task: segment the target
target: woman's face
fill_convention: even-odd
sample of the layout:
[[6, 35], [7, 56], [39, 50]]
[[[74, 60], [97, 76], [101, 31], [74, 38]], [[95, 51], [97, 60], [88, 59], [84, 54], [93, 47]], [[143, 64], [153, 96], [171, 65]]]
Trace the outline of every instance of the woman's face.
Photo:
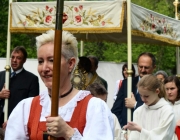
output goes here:
[[[52, 43], [48, 43], [43, 45], [38, 49], [37, 53], [38, 59], [38, 71], [41, 78], [45, 85], [48, 89], [52, 89], [52, 85], [53, 69], [53, 64], [54, 48], [54, 44]], [[75, 63], [75, 58], [72, 58], [67, 61], [64, 57], [65, 56], [61, 55], [61, 66], [60, 81], [64, 81], [63, 82], [59, 82], [63, 85], [70, 81], [70, 79], [71, 73], [74, 67]], [[61, 85], [60, 86], [61, 88]]]
[[173, 82], [169, 82], [165, 84], [166, 94], [169, 101], [173, 103], [177, 100], [178, 90], [178, 89], [175, 83]]
[[123, 72], [125, 79], [128, 77], [127, 70], [127, 68], [124, 68]]
[[38, 72], [40, 76], [46, 87], [50, 88], [51, 90], [52, 84], [53, 68], [53, 59], [54, 47], [53, 43], [48, 43], [43, 45], [38, 49], [37, 53], [38, 63]]
[[149, 106], [154, 105], [157, 103], [160, 98], [158, 96], [159, 92], [159, 88], [158, 90], [157, 88], [155, 92], [144, 89], [141, 87], [139, 87], [138, 90], [141, 98], [144, 103]]
[[165, 79], [165, 77], [161, 74], [159, 74], [155, 76], [157, 77], [157, 78], [163, 82]]

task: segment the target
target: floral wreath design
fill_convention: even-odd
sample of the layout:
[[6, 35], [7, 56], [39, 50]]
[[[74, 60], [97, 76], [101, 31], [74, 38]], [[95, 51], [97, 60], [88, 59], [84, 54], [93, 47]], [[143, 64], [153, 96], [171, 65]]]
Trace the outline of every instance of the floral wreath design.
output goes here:
[[175, 32], [174, 33], [172, 25], [169, 24], [167, 19], [163, 18], [156, 17], [151, 14], [150, 14], [149, 18], [148, 16], [146, 20], [142, 21], [141, 25], [140, 23], [140, 28], [144, 31], [150, 31], [154, 33], [156, 33], [160, 35], [165, 35], [169, 36], [173, 38], [177, 38], [177, 36]]
[[[63, 20], [63, 25], [64, 27], [70, 25], [83, 26], [81, 25], [92, 26], [104, 26], [108, 24], [113, 24], [112, 20], [111, 18], [105, 19], [104, 20], [104, 15], [100, 14], [97, 14], [97, 11], [90, 8], [85, 10], [83, 9], [83, 5], [75, 6], [71, 6], [64, 5]], [[23, 22], [22, 20], [17, 23], [20, 24], [21, 24], [26, 27], [30, 27], [35, 26], [35, 27], [41, 25], [50, 26], [55, 25], [56, 16], [56, 8], [55, 6], [51, 7], [47, 5], [42, 9], [36, 8], [38, 9], [34, 11], [33, 10], [31, 14], [27, 15], [25, 15], [25, 19]]]

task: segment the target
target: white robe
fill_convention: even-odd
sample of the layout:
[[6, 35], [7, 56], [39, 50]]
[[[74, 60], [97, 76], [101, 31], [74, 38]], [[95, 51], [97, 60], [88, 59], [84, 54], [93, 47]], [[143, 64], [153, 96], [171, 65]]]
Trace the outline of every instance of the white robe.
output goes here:
[[131, 131], [130, 133], [129, 140], [172, 140], [173, 134], [174, 136], [175, 124], [175, 119], [173, 110], [169, 103], [163, 98], [161, 98], [156, 104], [152, 106], [148, 106], [145, 104], [142, 105], [142, 106], [135, 110], [134, 115], [133, 122], [137, 123], [138, 125], [142, 127], [141, 133], [137, 131]]
[[121, 130], [120, 124], [118, 120], [118, 119], [115, 114], [112, 113], [114, 120], [114, 140], [121, 140], [120, 137], [121, 139], [121, 134], [122, 128]]
[[[106, 103], [100, 99], [93, 97], [89, 101], [86, 114], [86, 125], [83, 132], [82, 136], [76, 128], [77, 133], [72, 138], [72, 140], [113, 140], [114, 127], [113, 118], [111, 112], [108, 107]], [[33, 97], [31, 98], [25, 99], [20, 102], [15, 108], [11, 114], [8, 120], [8, 121], [5, 134], [5, 140], [27, 140], [29, 139], [27, 127], [28, 119], [30, 111], [31, 104]], [[58, 109], [59, 114], [64, 120], [68, 122], [70, 121], [75, 108], [77, 105], [77, 101], [81, 100], [85, 97], [91, 93], [88, 91], [81, 91], [83, 90], [79, 91], [77, 95], [72, 98], [67, 104], [61, 107], [59, 107], [59, 111]], [[51, 109], [51, 101], [47, 91], [40, 93], [40, 103], [42, 106], [42, 110], [41, 114], [40, 121], [46, 121], [45, 117], [50, 115]]]

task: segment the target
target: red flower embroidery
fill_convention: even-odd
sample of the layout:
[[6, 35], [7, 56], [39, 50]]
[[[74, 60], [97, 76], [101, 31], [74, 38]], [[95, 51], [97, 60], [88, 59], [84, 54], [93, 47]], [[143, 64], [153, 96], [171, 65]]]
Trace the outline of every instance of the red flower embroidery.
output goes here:
[[79, 5], [79, 9], [82, 10], [83, 9], [83, 5]]
[[66, 13], [63, 13], [63, 24], [68, 18], [68, 17]]
[[74, 7], [74, 9], [77, 13], [79, 11], [77, 7]]
[[105, 21], [103, 21], [101, 23], [103, 27], [105, 25]]
[[81, 22], [81, 17], [82, 16], [78, 15], [74, 17], [76, 18], [75, 19], [77, 23]]
[[152, 29], [155, 29], [156, 25], [154, 24], [152, 24]]
[[25, 21], [24, 20], [23, 25], [26, 26], [27, 22]]
[[48, 11], [49, 7], [50, 6], [46, 6], [46, 11]]
[[47, 15], [45, 19], [45, 22], [49, 23], [52, 22], [52, 17], [53, 16]]
[[49, 12], [51, 13], [53, 10], [53, 8], [50, 8]]

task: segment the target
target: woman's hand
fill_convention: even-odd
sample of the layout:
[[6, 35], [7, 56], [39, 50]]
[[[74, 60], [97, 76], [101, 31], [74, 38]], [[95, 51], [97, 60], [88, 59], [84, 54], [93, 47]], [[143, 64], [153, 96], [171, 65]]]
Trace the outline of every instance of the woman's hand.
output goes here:
[[55, 137], [62, 137], [68, 140], [69, 139], [73, 136], [74, 132], [74, 129], [69, 126], [60, 116], [56, 116], [58, 117], [47, 117], [46, 120], [47, 133], [50, 135], [54, 136]]
[[141, 128], [142, 129], [140, 126], [133, 122], [127, 122], [129, 123], [122, 128], [127, 129], [128, 129], [132, 131], [136, 131], [141, 132]]

